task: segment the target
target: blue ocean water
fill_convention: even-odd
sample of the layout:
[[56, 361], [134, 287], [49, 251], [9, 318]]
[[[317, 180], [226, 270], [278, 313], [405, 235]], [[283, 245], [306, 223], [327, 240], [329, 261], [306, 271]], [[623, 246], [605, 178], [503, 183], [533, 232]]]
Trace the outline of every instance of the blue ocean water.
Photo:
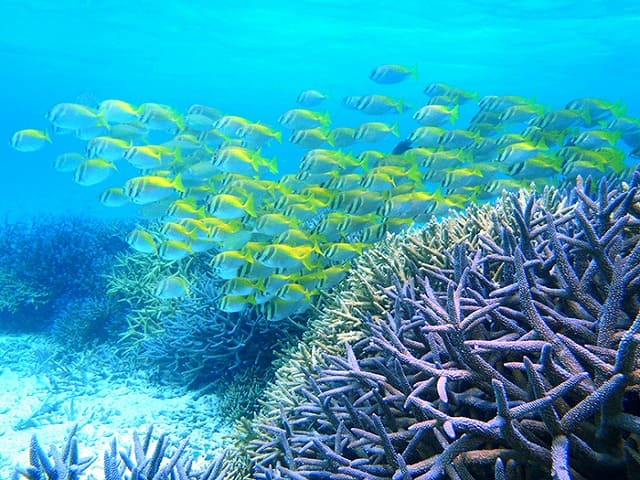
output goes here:
[[[325, 108], [330, 111], [335, 124], [354, 122], [340, 105], [342, 96], [383, 93], [400, 97], [417, 107], [424, 102], [423, 86], [438, 81], [484, 94], [509, 94], [530, 97], [558, 108], [575, 97], [599, 97], [626, 102], [629, 115], [639, 115], [640, 39], [640, 3], [621, 1], [540, 0], [528, 2], [478, 1], [362, 1], [274, 0], [269, 2], [149, 1], [95, 0], [73, 1], [6, 0], [0, 3], [0, 106], [0, 156], [3, 164], [0, 213], [14, 217], [45, 213], [73, 213], [112, 214], [95, 200], [104, 186], [82, 187], [51, 168], [52, 158], [66, 149], [82, 147], [63, 137], [37, 153], [23, 154], [7, 146], [13, 131], [24, 128], [47, 128], [45, 113], [57, 102], [80, 101], [89, 104], [108, 98], [124, 99], [135, 104], [149, 101], [169, 104], [183, 111], [194, 102], [205, 104], [275, 126], [278, 116], [292, 106], [299, 91], [310, 88], [322, 89], [331, 96]], [[374, 85], [367, 77], [372, 68], [384, 62], [418, 66], [419, 79], [392, 86]], [[283, 171], [295, 171], [301, 152], [287, 143], [272, 148]], [[123, 172], [111, 180], [120, 185], [128, 176]], [[404, 136], [413, 128], [402, 120], [400, 126]]]

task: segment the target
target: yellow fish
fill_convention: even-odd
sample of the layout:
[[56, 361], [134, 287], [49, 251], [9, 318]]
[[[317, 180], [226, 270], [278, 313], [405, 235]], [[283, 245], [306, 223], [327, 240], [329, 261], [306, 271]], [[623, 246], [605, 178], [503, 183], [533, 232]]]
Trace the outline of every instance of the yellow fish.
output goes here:
[[14, 133], [10, 141], [11, 147], [20, 152], [32, 152], [37, 151], [44, 147], [47, 143], [51, 143], [51, 139], [48, 133], [42, 130], [30, 129], [23, 129], [25, 130], [20, 130]]
[[154, 292], [154, 296], [161, 299], [168, 299], [184, 297], [189, 294], [189, 284], [184, 278], [177, 275], [173, 275], [163, 279], [158, 283]]
[[185, 191], [179, 175], [172, 180], [164, 177], [149, 175], [151, 176], [140, 176], [129, 179], [125, 184], [124, 188], [125, 192], [132, 202], [136, 204], [142, 205], [155, 202], [169, 197], [178, 192]]
[[86, 160], [75, 169], [74, 178], [75, 182], [84, 186], [90, 186], [100, 183], [108, 178], [117, 169], [115, 165], [107, 160], [99, 158]]

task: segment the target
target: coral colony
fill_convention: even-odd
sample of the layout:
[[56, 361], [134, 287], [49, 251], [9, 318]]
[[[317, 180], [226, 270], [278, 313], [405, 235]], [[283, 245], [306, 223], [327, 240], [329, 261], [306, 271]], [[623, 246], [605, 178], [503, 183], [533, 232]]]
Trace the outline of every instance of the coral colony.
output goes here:
[[[204, 389], [232, 372], [238, 380], [229, 390], [235, 398], [260, 396], [259, 407], [246, 407], [232, 447], [203, 471], [191, 470], [183, 442], [175, 448], [162, 436], [150, 455], [150, 437], [134, 438], [132, 454], [113, 445], [104, 457], [104, 480], [330, 479], [377, 480], [568, 479], [633, 478], [640, 467], [640, 384], [638, 373], [640, 262], [640, 173], [631, 166], [640, 146], [640, 120], [625, 116], [624, 106], [593, 98], [574, 99], [561, 109], [551, 109], [519, 96], [477, 95], [439, 82], [423, 89], [430, 100], [412, 116], [419, 125], [392, 151], [342, 151], [356, 142], [372, 144], [398, 134], [398, 124], [367, 122], [357, 127], [332, 127], [329, 115], [301, 107], [284, 112], [278, 122], [292, 133], [289, 140], [305, 151], [297, 172], [271, 180], [277, 171], [277, 160], [262, 156], [262, 147], [281, 139], [282, 131], [198, 104], [183, 114], [166, 105], [106, 100], [97, 108], [61, 102], [48, 113], [50, 126], [86, 142], [83, 153], [62, 153], [53, 166], [87, 188], [107, 181], [120, 165], [136, 174], [99, 195], [104, 206], [139, 205], [159, 218], [130, 230], [125, 239], [134, 252], [102, 254], [111, 271], [100, 277], [110, 301], [85, 295], [72, 309], [100, 322], [100, 328], [79, 329], [70, 309], [57, 309], [54, 332], [75, 332], [83, 343], [93, 336], [118, 337], [118, 355], [152, 365], [161, 380]], [[79, 459], [73, 430], [63, 451], [44, 452], [35, 438], [30, 449], [30, 466], [17, 469], [15, 478], [55, 480], [81, 478], [88, 463]], [[368, 115], [402, 115], [410, 107], [401, 100], [376, 94], [345, 98], [341, 106]], [[22, 282], [20, 290], [0, 301], [0, 307], [15, 313], [23, 302], [46, 303], [36, 283]], [[38, 151], [52, 141], [43, 131], [29, 129], [16, 132], [10, 144], [20, 152]], [[401, 82], [415, 72], [399, 65], [384, 65], [371, 72], [371, 80], [380, 84]], [[309, 90], [298, 97], [299, 107], [314, 106], [326, 99], [321, 92]], [[466, 105], [477, 109], [465, 129], [451, 128]], [[74, 242], [42, 248], [50, 257], [75, 251]], [[7, 284], [19, 284], [19, 273], [6, 267]], [[159, 145], [148, 142], [167, 135], [172, 137]], [[254, 377], [267, 384], [261, 396]]]
[[[502, 479], [555, 478], [562, 479], [631, 478], [640, 461], [638, 452], [639, 414], [638, 350], [640, 323], [640, 204], [638, 200], [639, 170], [629, 183], [583, 180], [565, 194], [555, 189], [506, 195], [494, 206], [470, 207], [468, 212], [392, 237], [359, 259], [343, 291], [338, 291], [323, 313], [311, 323], [304, 345], [280, 368], [289, 374], [280, 376], [263, 400], [263, 412], [256, 417], [241, 448], [253, 466], [254, 479]], [[207, 471], [216, 473], [189, 474], [182, 460], [184, 444], [174, 451], [166, 451], [165, 436], [149, 459], [147, 440], [134, 439], [135, 463], [127, 453], [113, 447], [105, 456], [105, 479], [156, 478], [247, 478], [246, 466], [224, 471], [219, 457]], [[45, 455], [35, 439], [31, 448], [31, 466], [17, 471], [28, 479], [80, 478], [83, 464], [68, 448]], [[336, 338], [351, 338], [342, 349], [334, 344]], [[313, 337], [313, 329], [325, 329], [324, 338]], [[277, 390], [287, 383], [285, 393]]]
[[[508, 200], [513, 222], [492, 211], [492, 229], [497, 237], [476, 231], [477, 239], [464, 241], [439, 252], [445, 262], [435, 266], [429, 248], [418, 234], [407, 235], [395, 251], [386, 252], [391, 275], [371, 275], [369, 289], [384, 292], [389, 308], [353, 305], [351, 313], [360, 317], [367, 334], [340, 355], [325, 355], [322, 367], [305, 369], [306, 378], [297, 386], [297, 404], [280, 403], [278, 416], [258, 427], [262, 438], [253, 445], [257, 462], [255, 478], [335, 479], [542, 478], [631, 478], [638, 467], [638, 352], [640, 265], [640, 211], [636, 189], [640, 176], [637, 172], [630, 187], [613, 188], [603, 179], [596, 195], [589, 195], [589, 185], [580, 183], [552, 214], [539, 196], [531, 194], [523, 205], [514, 195]], [[399, 256], [404, 268], [396, 268]]]

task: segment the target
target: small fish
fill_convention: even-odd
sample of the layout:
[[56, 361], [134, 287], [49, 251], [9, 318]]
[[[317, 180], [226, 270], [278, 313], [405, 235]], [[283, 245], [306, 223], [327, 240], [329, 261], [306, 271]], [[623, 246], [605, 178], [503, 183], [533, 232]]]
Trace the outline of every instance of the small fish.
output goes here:
[[375, 67], [368, 77], [373, 81], [380, 84], [394, 84], [403, 81], [411, 76], [417, 77], [417, 67], [411, 68], [405, 66], [394, 64], [386, 64]]
[[113, 162], [117, 161], [123, 158], [127, 152], [132, 146], [131, 142], [122, 139], [104, 136], [97, 136], [89, 140], [86, 148], [87, 154], [89, 158], [104, 158]]
[[548, 155], [542, 155], [528, 159], [527, 161], [511, 165], [507, 170], [509, 175], [516, 179], [550, 179], [562, 171], [562, 164], [560, 157]]
[[356, 130], [353, 137], [358, 140], [371, 143], [380, 141], [387, 137], [390, 134], [399, 137], [399, 127], [398, 122], [391, 126], [390, 126], [382, 122], [367, 122], [360, 125]]
[[159, 168], [165, 166], [176, 154], [176, 150], [171, 150], [167, 147], [158, 145], [145, 145], [141, 146], [134, 146], [127, 149], [124, 158], [132, 165], [137, 168], [142, 170]]
[[365, 248], [370, 246], [366, 244], [337, 242], [331, 244], [323, 250], [323, 256], [336, 264], [343, 264], [360, 255], [361, 255]]
[[318, 292], [312, 292], [303, 286], [297, 283], [287, 283], [278, 289], [276, 293], [276, 297], [280, 299], [285, 301], [304, 302], [310, 302], [313, 294]]
[[226, 115], [217, 119], [214, 124], [214, 128], [224, 134], [229, 136], [233, 136], [238, 130], [252, 123], [247, 119], [243, 117], [237, 116]]
[[189, 242], [177, 240], [165, 240], [158, 245], [158, 255], [162, 258], [170, 261], [183, 259], [192, 254], [193, 250]]
[[218, 194], [210, 197], [207, 206], [207, 211], [212, 215], [218, 218], [225, 220], [242, 218], [249, 214], [252, 217], [256, 217], [257, 215], [254, 205], [253, 196], [249, 195], [245, 201], [244, 201], [236, 196], [228, 194]]
[[544, 115], [544, 106], [532, 104], [516, 104], [518, 105], [513, 105], [507, 108], [499, 114], [499, 120], [504, 122], [519, 123], [527, 123], [537, 116]]
[[309, 129], [321, 126], [326, 127], [331, 123], [331, 120], [328, 112], [322, 113], [305, 109], [291, 109], [284, 113], [279, 117], [278, 122], [287, 127], [293, 130], [302, 130]]
[[594, 149], [602, 147], [611, 146], [615, 145], [622, 135], [621, 132], [606, 130], [587, 130], [589, 131], [584, 131], [567, 139], [567, 144], [589, 149]]
[[218, 277], [225, 279], [231, 279], [239, 277], [239, 271], [243, 266], [253, 263], [253, 257], [247, 253], [237, 250], [226, 250], [215, 255], [210, 263]]
[[104, 205], [108, 207], [119, 207], [127, 204], [131, 201], [126, 195], [123, 188], [119, 187], [113, 187], [104, 190], [99, 197], [100, 202]]
[[197, 207], [194, 202], [187, 200], [180, 199], [174, 201], [168, 206], [166, 211], [166, 215], [172, 218], [192, 218], [196, 219], [204, 216], [204, 209], [201, 207]]
[[344, 147], [352, 145], [355, 141], [354, 135], [355, 129], [348, 127], [338, 127], [330, 130], [328, 137], [331, 144], [336, 147]]
[[380, 215], [387, 218], [397, 217], [402, 218], [409, 218], [428, 213], [432, 210], [435, 199], [434, 193], [422, 192], [417, 191], [411, 193], [401, 194], [390, 197], [379, 210]]
[[439, 105], [451, 107], [455, 107], [461, 103], [458, 98], [445, 95], [437, 95], [433, 96], [428, 100], [427, 105]]
[[340, 283], [347, 276], [349, 269], [349, 265], [336, 265], [323, 269], [321, 273], [323, 277], [318, 286], [318, 288], [324, 291], [328, 291]]
[[118, 170], [117, 168], [113, 163], [100, 158], [86, 160], [75, 169], [74, 178], [75, 182], [84, 186], [91, 186], [100, 183], [110, 177], [113, 172]]
[[440, 146], [440, 138], [443, 138], [447, 134], [447, 130], [437, 127], [425, 126], [423, 127], [419, 127], [411, 133], [408, 139], [414, 147], [436, 148]]
[[448, 149], [461, 149], [469, 147], [475, 143], [479, 139], [478, 135], [466, 130], [455, 129], [448, 131], [439, 138], [439, 145], [440, 145]]
[[88, 159], [85, 156], [79, 153], [65, 153], [58, 156], [54, 159], [53, 164], [54, 169], [60, 172], [71, 172], [75, 170], [82, 163]]
[[272, 236], [277, 236], [293, 228], [297, 228], [298, 222], [294, 219], [286, 216], [280, 213], [267, 213], [260, 216], [253, 228], [254, 232]]
[[386, 96], [384, 95], [374, 94], [361, 97], [356, 106], [357, 110], [367, 114], [378, 115], [389, 113], [401, 113], [409, 107], [404, 101]]
[[42, 130], [30, 129], [23, 129], [25, 130], [20, 130], [14, 133], [10, 141], [11, 147], [20, 152], [34, 152], [39, 150], [44, 147], [47, 143], [51, 143], [51, 139], [48, 133]]
[[273, 322], [281, 321], [291, 316], [302, 312], [309, 308], [309, 303], [302, 303], [297, 301], [285, 300], [277, 298], [273, 298], [262, 306], [262, 311], [268, 321]]
[[261, 146], [274, 138], [280, 144], [282, 141], [282, 132], [272, 129], [269, 127], [260, 123], [251, 123], [237, 130], [236, 135], [253, 144], [257, 144]]
[[138, 140], [146, 137], [149, 133], [149, 128], [142, 123], [136, 122], [137, 123], [117, 124], [110, 127], [109, 134], [112, 137], [128, 141]]
[[306, 245], [313, 245], [316, 241], [314, 237], [306, 232], [302, 230], [293, 228], [286, 231], [279, 235], [273, 239], [273, 243], [285, 244], [293, 246]]
[[259, 171], [260, 167], [266, 167], [273, 173], [278, 173], [277, 158], [268, 159], [262, 156], [259, 151], [255, 151], [244, 147], [236, 146], [227, 146], [219, 149], [215, 152], [211, 163], [221, 172], [236, 173], [246, 175], [254, 175]]
[[437, 127], [443, 125], [448, 122], [455, 123], [459, 116], [459, 109], [458, 105], [451, 107], [440, 105], [426, 105], [418, 110], [413, 116], [422, 126], [435, 126]]
[[159, 280], [154, 292], [154, 296], [160, 299], [170, 299], [183, 297], [189, 295], [189, 283], [182, 277], [177, 275], [173, 275]]
[[129, 245], [135, 250], [142, 253], [157, 253], [157, 246], [153, 236], [148, 232], [141, 229], [136, 228], [127, 235], [126, 240]]
[[98, 115], [104, 118], [104, 120], [110, 124], [121, 124], [134, 123], [139, 120], [137, 108], [125, 101], [113, 99], [101, 101], [98, 107]]
[[292, 246], [280, 244], [265, 245], [256, 255], [255, 259], [259, 262], [269, 267], [282, 269], [288, 271], [296, 271], [305, 268], [309, 270], [313, 269], [315, 265], [313, 252], [321, 253], [317, 246], [309, 246], [305, 245], [299, 246]]
[[165, 142], [161, 145], [167, 148], [175, 154], [178, 148], [181, 154], [187, 153], [192, 153], [197, 150], [199, 150], [202, 146], [197, 136], [192, 133], [182, 132], [175, 135], [172, 139], [167, 142]]
[[153, 103], [146, 103], [139, 106], [140, 122], [145, 125], [151, 130], [165, 131], [175, 133], [184, 129], [184, 119], [181, 114], [177, 113], [170, 106]]
[[317, 90], [305, 90], [300, 93], [297, 98], [296, 101], [298, 104], [304, 107], [314, 107], [320, 104], [328, 98], [328, 96]]
[[330, 143], [330, 140], [325, 131], [319, 128], [311, 128], [309, 129], [297, 130], [290, 136], [290, 142], [295, 144], [303, 148], [317, 148], [325, 143]]
[[179, 223], [173, 222], [167, 222], [162, 225], [161, 232], [164, 237], [169, 240], [176, 240], [185, 242], [189, 242], [194, 236], [192, 232], [185, 226]]
[[187, 111], [187, 115], [202, 115], [214, 120], [218, 119], [222, 116], [221, 112], [217, 109], [213, 107], [208, 106], [199, 104], [192, 104]]
[[245, 278], [232, 278], [234, 279], [227, 280], [221, 288], [221, 292], [225, 295], [240, 296], [246, 296], [255, 294], [258, 289], [255, 281]]
[[80, 104], [70, 103], [59, 103], [53, 107], [46, 115], [47, 120], [55, 126], [61, 128], [74, 130], [74, 131], [106, 124], [104, 118], [96, 113], [93, 109]]
[[224, 133], [214, 128], [200, 132], [198, 136], [198, 141], [203, 145], [207, 147], [216, 148], [220, 146], [225, 142], [229, 141], [229, 137]]
[[559, 130], [563, 130], [577, 126], [586, 127], [591, 124], [591, 120], [587, 112], [583, 110], [579, 110], [559, 109], [533, 118], [529, 123], [529, 125], [536, 126], [544, 129]]
[[224, 312], [229, 313], [240, 313], [251, 305], [256, 303], [251, 296], [225, 295], [220, 298], [219, 303], [219, 309]]
[[571, 110], [578, 110], [586, 112], [591, 121], [595, 123], [600, 121], [607, 120], [613, 117], [619, 117], [625, 115], [626, 111], [626, 106], [620, 101], [615, 103], [605, 100], [597, 98], [581, 98], [570, 101], [565, 108]]
[[136, 204], [142, 205], [162, 200], [171, 196], [178, 192], [183, 192], [184, 188], [179, 175], [172, 180], [164, 177], [150, 175], [146, 176], [133, 177], [126, 182], [124, 188], [125, 192], [132, 202]]
[[478, 105], [481, 110], [501, 113], [506, 111], [509, 108], [514, 106], [531, 105], [535, 103], [533, 99], [528, 99], [523, 97], [504, 95], [506, 96], [489, 95], [491, 96], [486, 96], [480, 99]]
[[186, 127], [197, 132], [204, 132], [209, 130], [213, 128], [216, 120], [205, 115], [201, 114], [192, 113], [186, 115], [184, 121]]
[[536, 144], [533, 144], [529, 142], [519, 142], [510, 145], [503, 149], [497, 159], [497, 161], [507, 165], [511, 165], [525, 161], [549, 150], [547, 146], [543, 141]]
[[453, 99], [455, 104], [463, 104], [470, 100], [477, 98], [477, 94], [470, 92], [442, 83], [432, 83], [426, 86], [423, 92], [427, 95], [433, 97], [437, 96], [448, 97], [449, 99]]

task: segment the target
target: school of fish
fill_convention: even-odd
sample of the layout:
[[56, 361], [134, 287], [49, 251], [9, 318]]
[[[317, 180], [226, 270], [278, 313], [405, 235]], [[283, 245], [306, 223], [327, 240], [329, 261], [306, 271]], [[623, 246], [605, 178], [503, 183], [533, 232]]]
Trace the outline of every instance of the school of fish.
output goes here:
[[[120, 100], [104, 100], [95, 108], [75, 103], [58, 103], [47, 114], [49, 130], [26, 129], [15, 132], [9, 144], [18, 151], [35, 152], [52, 142], [52, 135], [73, 135], [87, 144], [82, 152], [63, 153], [53, 160], [55, 170], [72, 173], [76, 183], [87, 186], [103, 183], [126, 161], [139, 172], [120, 186], [104, 189], [99, 200], [109, 208], [130, 204], [158, 206], [162, 227], [158, 233], [137, 228], [126, 237], [131, 248], [172, 261], [209, 251], [213, 273], [224, 280], [219, 305], [224, 312], [239, 312], [254, 304], [273, 322], [307, 311], [320, 291], [328, 291], [345, 277], [353, 259], [386, 235], [476, 201], [492, 201], [504, 190], [571, 180], [577, 175], [624, 175], [640, 157], [640, 119], [627, 117], [622, 104], [594, 98], [574, 99], [561, 109], [551, 109], [522, 96], [480, 96], [447, 84], [432, 83], [424, 87], [425, 103], [416, 108], [399, 99], [382, 94], [345, 97], [342, 106], [372, 117], [411, 115], [416, 127], [391, 153], [361, 147], [400, 135], [397, 123], [369, 121], [353, 126], [333, 125], [329, 113], [312, 110], [327, 101], [327, 94], [314, 89], [299, 93], [296, 107], [281, 113], [279, 129], [203, 105], [192, 105], [184, 114], [167, 105], [152, 103], [136, 105]], [[261, 151], [272, 142], [282, 142], [284, 129], [287, 139], [302, 149], [298, 173], [277, 176], [278, 162]], [[416, 75], [415, 69], [393, 64], [377, 66], [368, 77], [378, 85], [396, 84]], [[177, 275], [160, 280], [154, 295], [164, 300], [189, 295], [189, 283]], [[161, 143], [148, 143], [153, 132], [164, 132], [170, 139]], [[464, 129], [456, 125], [465, 108], [473, 115]]]

